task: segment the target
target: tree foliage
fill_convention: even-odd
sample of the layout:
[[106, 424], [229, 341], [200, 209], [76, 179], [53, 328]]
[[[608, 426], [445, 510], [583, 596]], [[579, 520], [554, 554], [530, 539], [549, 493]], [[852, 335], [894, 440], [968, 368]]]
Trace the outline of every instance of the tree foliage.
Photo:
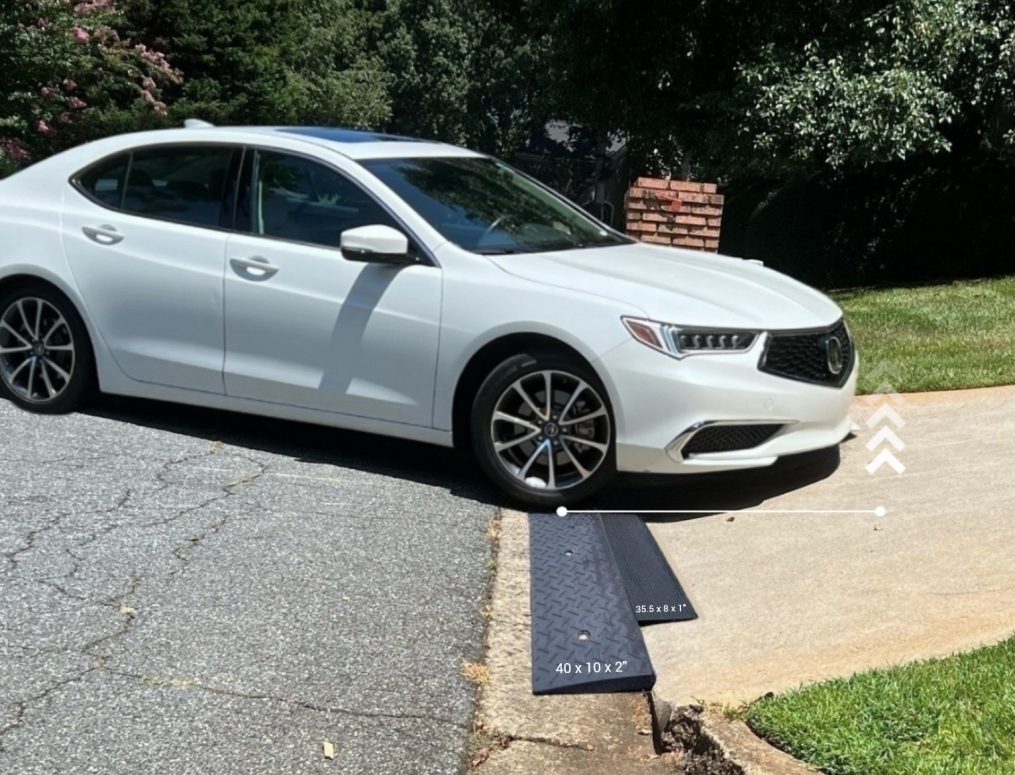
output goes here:
[[174, 118], [196, 115], [216, 123], [265, 123], [276, 124], [318, 122], [370, 127], [387, 119], [390, 110], [386, 93], [389, 77], [361, 45], [360, 34], [366, 22], [365, 14], [347, 0], [215, 0], [127, 0], [125, 5], [132, 31], [173, 52], [174, 62], [184, 74], [184, 83], [170, 93]]
[[545, 83], [541, 78], [545, 41], [538, 31], [515, 24], [511, 10], [493, 3], [470, 0], [395, 0], [363, 9], [372, 15], [370, 33], [365, 42], [375, 51], [387, 74], [391, 114], [384, 129], [466, 145], [493, 152], [515, 151], [541, 117], [535, 114], [534, 98]]
[[846, 169], [922, 156], [1008, 150], [1015, 146], [1015, 6], [1005, 0], [899, 0], [889, 3], [846, 3], [798, 17], [793, 34], [748, 50], [735, 66], [735, 83], [712, 104], [728, 119], [713, 138], [700, 137], [700, 147], [713, 166], [733, 171], [779, 172], [825, 168]]
[[569, 122], [574, 136], [586, 139], [602, 155], [611, 137], [619, 136], [628, 141], [644, 166], [653, 157], [666, 156], [672, 164], [679, 155], [678, 112], [692, 94], [693, 47], [696, 16], [694, 8], [682, 3], [654, 3], [648, 8], [616, 0], [563, 0], [553, 3], [525, 0], [515, 22], [523, 29], [547, 29], [541, 45], [539, 91], [535, 101], [539, 115]]
[[48, 152], [125, 127], [157, 123], [166, 110], [161, 90], [179, 81], [180, 74], [161, 52], [122, 35], [123, 17], [111, 0], [94, 0], [76, 3], [66, 0], [28, 0], [0, 5], [0, 132], [0, 165], [11, 166]]
[[620, 0], [565, 0], [550, 4], [532, 0], [524, 5], [534, 27], [549, 30], [549, 55], [540, 61], [549, 76], [537, 98], [546, 113], [569, 120], [595, 134], [615, 133], [628, 137], [642, 167], [682, 167], [717, 176], [856, 168], [908, 158], [1011, 148], [1015, 142], [1015, 6], [1008, 0], [846, 0], [822, 5], [791, 0], [706, 0], [693, 4], [660, 4], [635, 9]]
[[1004, 151], [1015, 146], [1015, 19], [1012, 0], [855, 0], [816, 4], [793, 0], [708, 0], [634, 5], [617, 0], [215, 0], [90, 0], [26, 0], [0, 9], [0, 89], [6, 98], [0, 116], [0, 136], [36, 151], [118, 128], [152, 125], [166, 112], [172, 123], [192, 114], [219, 123], [321, 123], [380, 129], [431, 137], [505, 154], [517, 148], [548, 119], [562, 119], [600, 151], [611, 136], [627, 138], [639, 170], [661, 169], [721, 176], [857, 169], [892, 160]]

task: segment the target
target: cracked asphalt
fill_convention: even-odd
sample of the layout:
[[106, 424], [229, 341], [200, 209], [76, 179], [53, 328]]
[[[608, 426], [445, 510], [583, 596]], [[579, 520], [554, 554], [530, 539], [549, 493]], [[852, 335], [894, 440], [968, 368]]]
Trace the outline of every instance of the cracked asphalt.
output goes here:
[[[29, 415], [0, 400], [0, 771], [20, 775], [67, 773], [451, 773], [464, 770], [475, 697], [459, 666], [482, 658], [483, 607], [489, 575], [488, 527], [497, 501], [469, 460], [450, 450], [297, 424], [106, 396], [84, 413], [53, 417]], [[323, 759], [324, 740], [335, 743], [335, 760]]]

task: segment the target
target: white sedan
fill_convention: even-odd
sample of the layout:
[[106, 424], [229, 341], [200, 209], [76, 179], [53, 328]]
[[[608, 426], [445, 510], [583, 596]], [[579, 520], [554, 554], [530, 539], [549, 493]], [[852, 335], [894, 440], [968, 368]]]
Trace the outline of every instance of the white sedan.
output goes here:
[[458, 147], [379, 134], [320, 128], [219, 128], [196, 122], [185, 128], [111, 137], [56, 155], [0, 182], [0, 392], [16, 404], [34, 412], [69, 412], [93, 390], [304, 421], [472, 450], [486, 474], [516, 501], [546, 507], [588, 498], [621, 471], [682, 474], [767, 466], [783, 455], [836, 445], [848, 434], [858, 361], [840, 310], [828, 297], [786, 276], [748, 261], [640, 244], [608, 228], [548, 189], [496, 159]]

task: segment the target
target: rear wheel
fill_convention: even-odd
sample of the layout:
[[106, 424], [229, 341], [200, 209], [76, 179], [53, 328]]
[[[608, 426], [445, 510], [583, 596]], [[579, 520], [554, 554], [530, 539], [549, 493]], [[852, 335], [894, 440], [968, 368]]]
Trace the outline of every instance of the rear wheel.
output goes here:
[[43, 285], [18, 287], [0, 296], [0, 393], [24, 409], [41, 413], [62, 413], [71, 411], [80, 401], [93, 383], [94, 363], [86, 329], [75, 309], [63, 295]]
[[605, 390], [595, 373], [579, 359], [554, 353], [534, 353], [512, 356], [495, 368], [480, 387], [474, 402], [471, 427], [473, 449], [484, 472], [515, 500], [530, 506], [550, 507], [578, 501], [598, 491], [615, 476], [614, 427], [612, 412]]

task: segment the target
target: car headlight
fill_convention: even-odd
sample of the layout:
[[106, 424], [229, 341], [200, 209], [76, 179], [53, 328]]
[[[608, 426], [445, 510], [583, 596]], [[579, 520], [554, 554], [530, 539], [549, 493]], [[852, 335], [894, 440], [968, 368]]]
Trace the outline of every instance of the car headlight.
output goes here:
[[761, 333], [758, 331], [739, 329], [726, 329], [682, 326], [637, 318], [623, 317], [623, 322], [633, 337], [640, 342], [654, 349], [678, 358], [689, 355], [707, 353], [729, 353], [748, 351]]

